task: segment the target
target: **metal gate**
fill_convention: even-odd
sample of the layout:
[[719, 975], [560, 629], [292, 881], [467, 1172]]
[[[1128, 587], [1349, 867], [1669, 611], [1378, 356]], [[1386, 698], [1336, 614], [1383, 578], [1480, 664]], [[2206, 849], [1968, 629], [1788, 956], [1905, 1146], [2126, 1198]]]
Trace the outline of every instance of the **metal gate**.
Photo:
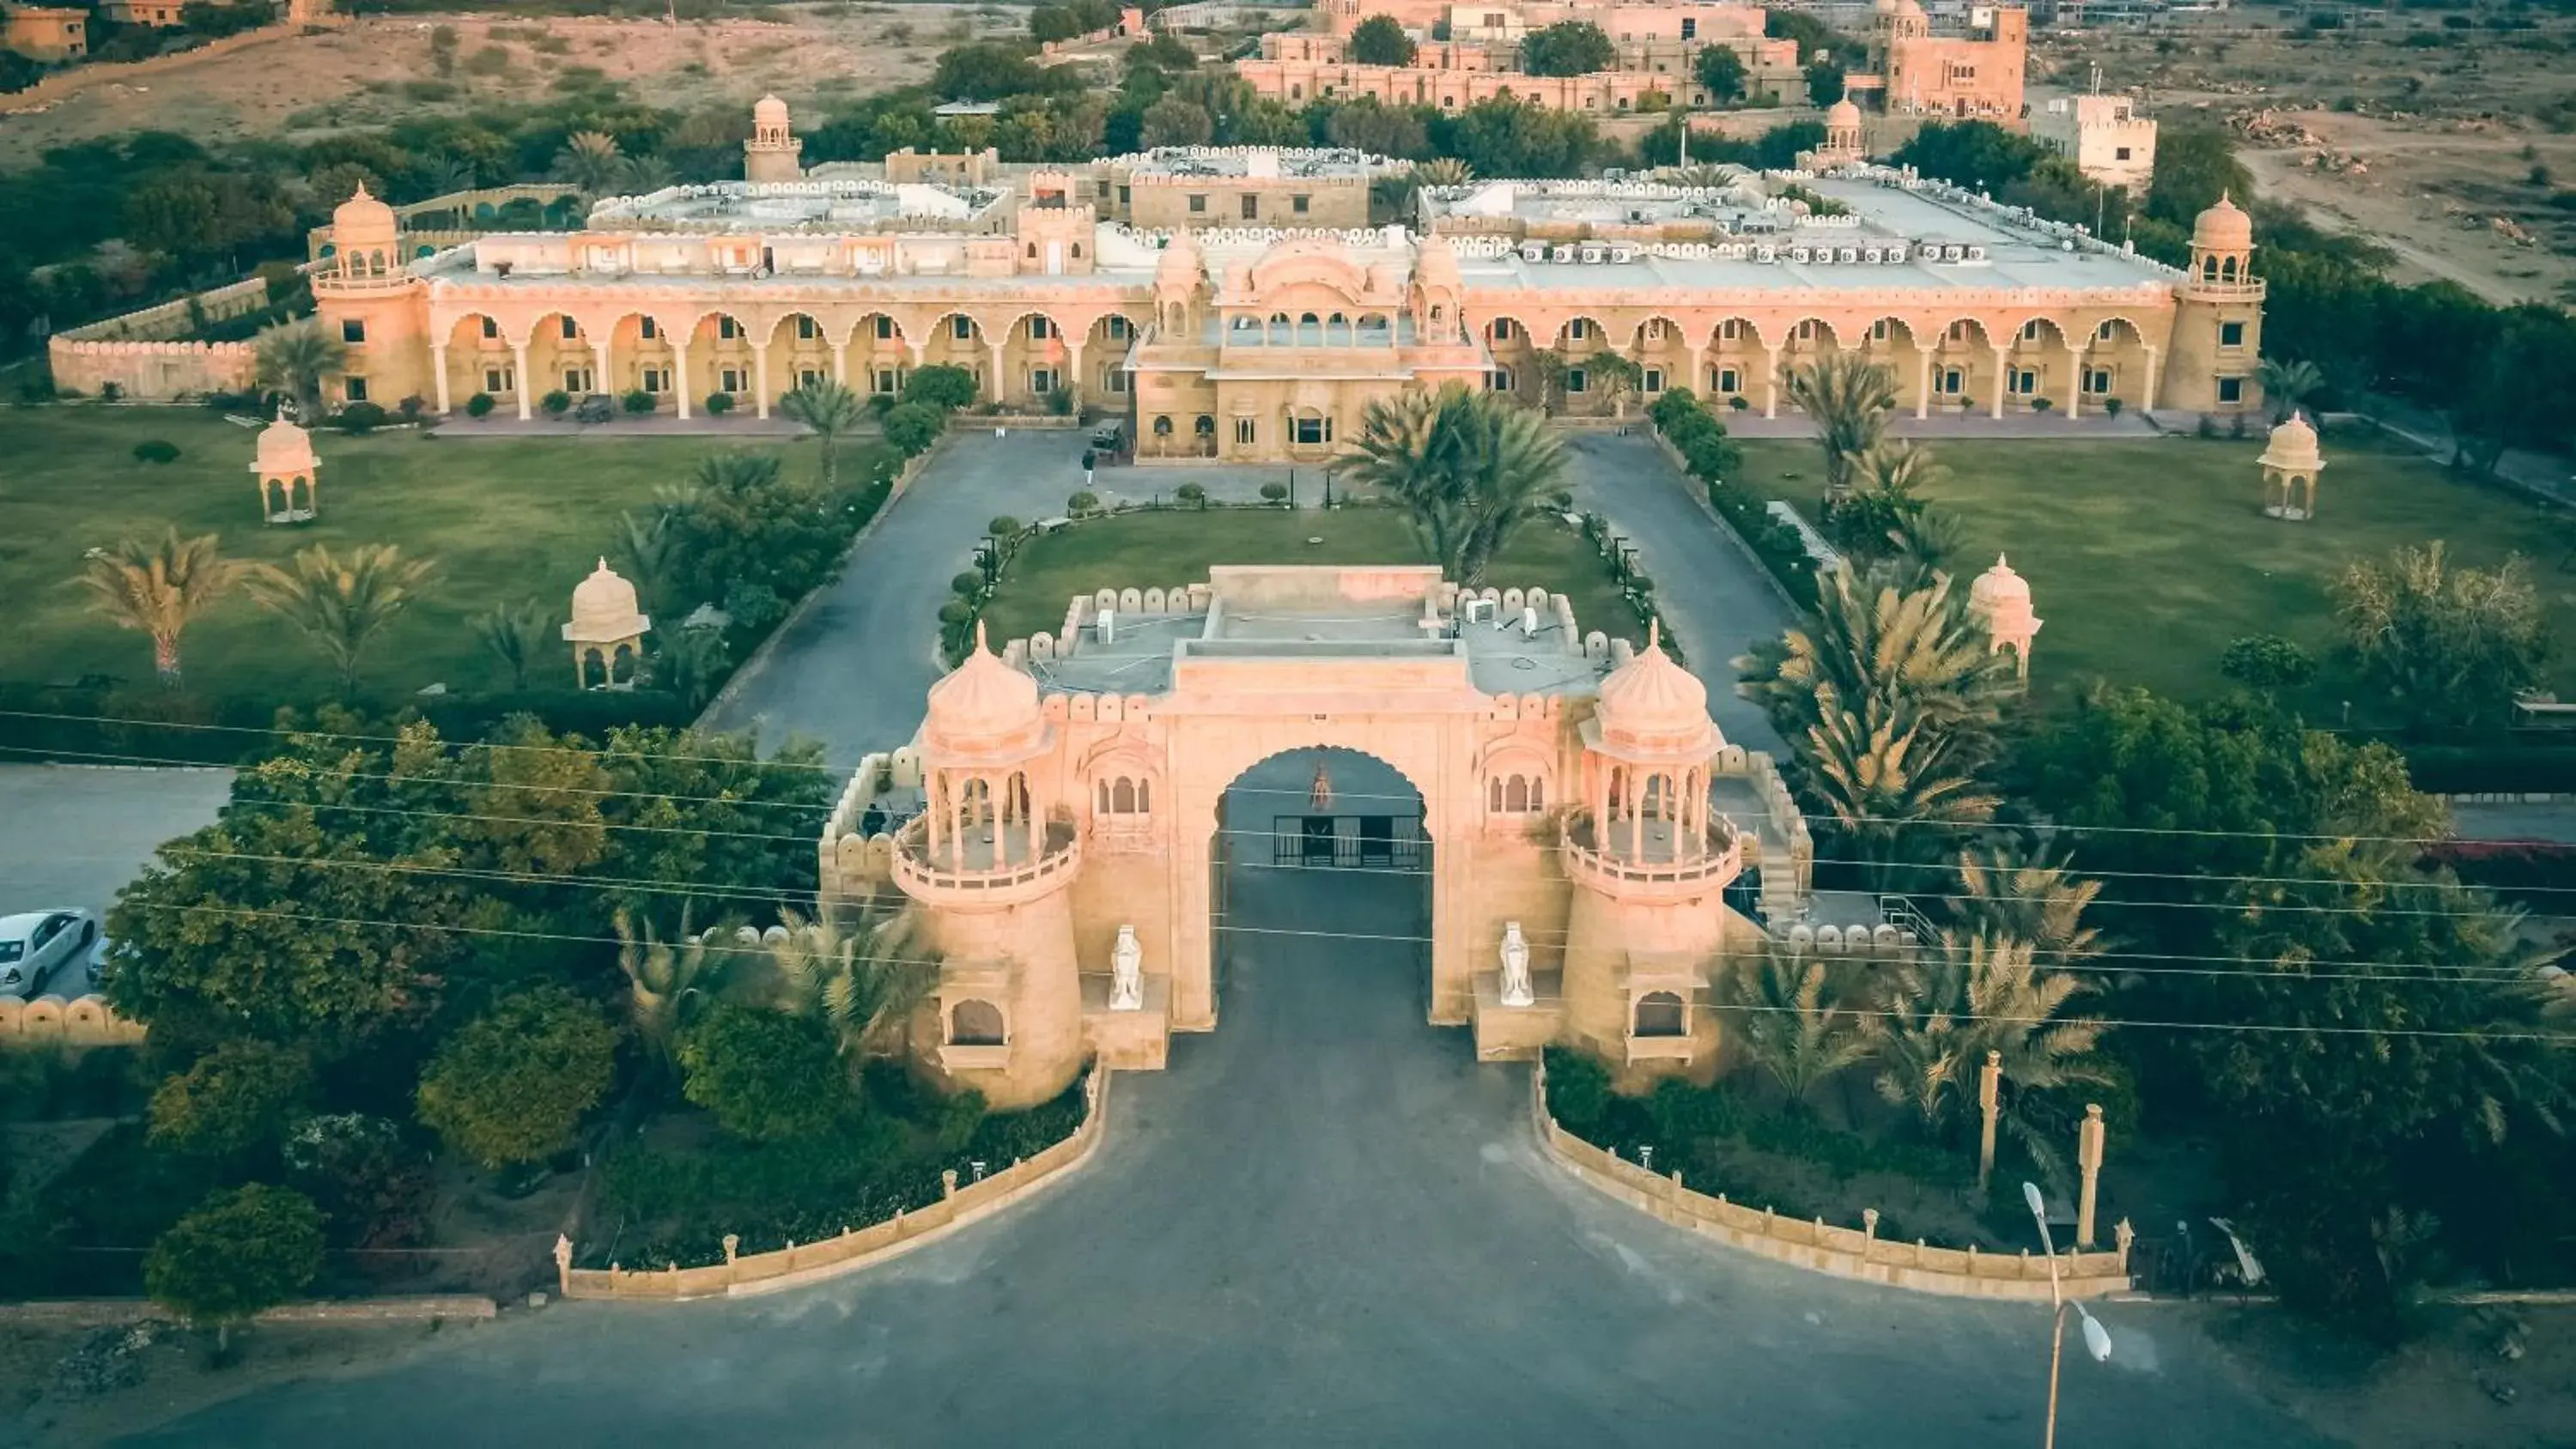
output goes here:
[[1274, 816], [1274, 865], [1320, 868], [1418, 869], [1422, 866], [1424, 841], [1419, 816], [1389, 815], [1301, 815]]

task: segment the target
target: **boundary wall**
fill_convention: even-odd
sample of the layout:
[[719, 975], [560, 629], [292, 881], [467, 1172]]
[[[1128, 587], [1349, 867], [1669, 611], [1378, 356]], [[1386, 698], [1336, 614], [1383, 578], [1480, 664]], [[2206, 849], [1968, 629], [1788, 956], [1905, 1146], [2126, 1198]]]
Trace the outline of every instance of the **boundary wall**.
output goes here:
[[[1756, 1209], [1684, 1188], [1678, 1171], [1665, 1178], [1563, 1130], [1547, 1112], [1543, 1064], [1532, 1070], [1532, 1113], [1542, 1145], [1557, 1164], [1589, 1186], [1664, 1221], [1763, 1257], [1835, 1276], [1947, 1296], [2050, 1302], [2052, 1292], [2049, 1260], [2026, 1252], [2010, 1256], [1876, 1239], [1877, 1210], [1865, 1210], [1861, 1230], [1782, 1218], [1770, 1209]], [[2122, 1224], [2120, 1249], [2107, 1252], [2062, 1253], [2056, 1266], [2066, 1298], [2093, 1298], [2130, 1293], [2127, 1228]]]
[[129, 1045], [141, 1042], [146, 1035], [144, 1024], [121, 1017], [101, 994], [92, 993], [73, 998], [50, 994], [31, 998], [0, 996], [0, 1050], [53, 1046], [86, 1047]]

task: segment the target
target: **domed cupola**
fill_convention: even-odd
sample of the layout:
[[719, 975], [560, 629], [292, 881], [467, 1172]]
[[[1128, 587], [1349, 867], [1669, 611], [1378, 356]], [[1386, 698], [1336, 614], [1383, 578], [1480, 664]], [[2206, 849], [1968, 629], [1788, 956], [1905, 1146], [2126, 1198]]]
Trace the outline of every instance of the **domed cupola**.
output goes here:
[[1604, 679], [1599, 692], [1599, 721], [1601, 742], [1615, 752], [1628, 755], [1705, 756], [1723, 744], [1708, 713], [1706, 687], [1661, 648], [1659, 626], [1651, 624], [1648, 645]]
[[961, 665], [931, 687], [922, 740], [926, 751], [939, 764], [1022, 758], [1042, 746], [1046, 732], [1037, 680], [991, 653], [979, 622], [975, 648]]

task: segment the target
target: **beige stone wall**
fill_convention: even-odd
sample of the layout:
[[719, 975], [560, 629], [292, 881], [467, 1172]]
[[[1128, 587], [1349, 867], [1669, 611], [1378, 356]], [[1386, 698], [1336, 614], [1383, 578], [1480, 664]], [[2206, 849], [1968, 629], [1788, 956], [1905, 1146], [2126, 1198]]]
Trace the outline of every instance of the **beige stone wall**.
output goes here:
[[1246, 226], [1348, 229], [1368, 226], [1369, 187], [1363, 178], [1206, 176], [1184, 178], [1139, 176], [1129, 180], [1131, 224], [1147, 231]]
[[2046, 1257], [1998, 1255], [1879, 1240], [1874, 1231], [1874, 1213], [1859, 1230], [1794, 1219], [1683, 1188], [1678, 1172], [1663, 1178], [1564, 1131], [1546, 1112], [1543, 1069], [1533, 1070], [1533, 1114], [1542, 1145], [1560, 1166], [1591, 1186], [1676, 1226], [1765, 1257], [1837, 1276], [1935, 1294], [2048, 1303], [2057, 1290], [2072, 1298], [2092, 1298], [2128, 1292], [2127, 1251], [2065, 1253], [2055, 1266], [2060, 1286], [2053, 1287]]
[[49, 341], [49, 363], [57, 388], [99, 397], [110, 383], [114, 384], [125, 401], [179, 402], [214, 391], [240, 392], [252, 389], [256, 379], [255, 349], [251, 343], [220, 343], [115, 341], [81, 342], [59, 335]]
[[120, 1016], [103, 996], [94, 993], [67, 999], [57, 995], [45, 995], [30, 999], [0, 995], [0, 1050], [30, 1047], [87, 1047], [137, 1044], [145, 1038], [144, 1024]]
[[267, 280], [255, 276], [200, 293], [76, 327], [56, 335], [76, 341], [158, 341], [182, 339], [199, 324], [222, 321], [256, 312], [269, 305], [270, 298]]

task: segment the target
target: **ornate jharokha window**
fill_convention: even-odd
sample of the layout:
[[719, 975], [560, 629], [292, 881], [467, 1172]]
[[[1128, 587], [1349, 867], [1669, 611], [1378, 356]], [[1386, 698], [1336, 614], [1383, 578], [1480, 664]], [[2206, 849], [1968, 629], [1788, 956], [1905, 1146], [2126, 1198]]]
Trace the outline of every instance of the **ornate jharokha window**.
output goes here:
[[1684, 1003], [1678, 994], [1667, 991], [1653, 991], [1639, 998], [1636, 1002], [1633, 1035], [1638, 1037], [1661, 1038], [1679, 1037], [1687, 1034]]
[[1489, 777], [1487, 788], [1489, 813], [1500, 815], [1528, 815], [1542, 813], [1546, 807], [1544, 780], [1533, 774], [1512, 773]]
[[1005, 1023], [1001, 1010], [990, 1002], [970, 999], [956, 1002], [949, 1011], [949, 1044], [961, 1046], [998, 1046], [1006, 1044]]

